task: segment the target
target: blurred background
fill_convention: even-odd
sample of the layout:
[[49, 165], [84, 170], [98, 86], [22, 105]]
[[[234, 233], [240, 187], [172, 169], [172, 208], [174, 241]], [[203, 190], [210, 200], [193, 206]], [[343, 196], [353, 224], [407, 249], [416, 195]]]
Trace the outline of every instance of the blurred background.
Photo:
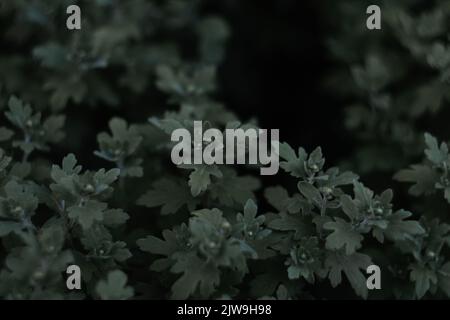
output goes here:
[[[68, 150], [78, 154], [82, 162], [96, 168], [103, 163], [91, 153], [97, 148], [94, 136], [105, 129], [112, 116], [120, 116], [131, 122], [141, 123], [150, 116], [160, 115], [173, 108], [166, 93], [157, 90], [155, 69], [160, 63], [175, 66], [211, 64], [217, 66], [217, 86], [211, 96], [244, 121], [256, 120], [262, 128], [280, 128], [280, 138], [294, 146], [301, 146], [309, 151], [321, 145], [328, 164], [351, 169], [362, 176], [377, 191], [392, 182], [393, 173], [422, 158], [423, 132], [427, 131], [445, 137], [450, 133], [447, 118], [449, 65], [448, 32], [449, 2], [441, 0], [418, 0], [376, 1], [382, 9], [382, 30], [369, 31], [366, 27], [366, 9], [373, 1], [344, 0], [340, 1], [287, 0], [155, 1], [132, 0], [124, 2], [115, 0], [75, 1], [62, 0], [57, 4], [50, 0], [14, 1], [2, 0], [0, 8], [0, 77], [1, 93], [0, 108], [4, 108], [7, 97], [17, 95], [37, 109], [52, 112], [64, 111], [67, 116], [67, 131], [77, 133], [67, 138], [64, 145], [55, 146], [50, 156], [56, 163]], [[82, 9], [82, 31], [70, 31], [65, 28], [67, 6], [76, 2]], [[278, 183], [280, 176], [268, 179], [269, 184]]]
[[[303, 147], [310, 153], [317, 146], [322, 147], [327, 167], [334, 166], [353, 171], [361, 176], [361, 181], [377, 193], [391, 186], [395, 191], [395, 205], [431, 217], [447, 215], [447, 204], [441, 194], [418, 201], [406, 194], [410, 185], [393, 181], [394, 173], [423, 160], [423, 132], [430, 132], [445, 141], [450, 134], [449, 118], [450, 50], [450, 0], [398, 0], [394, 1], [344, 0], [222, 0], [218, 1], [198, 0], [59, 0], [0, 0], [0, 113], [5, 111], [9, 97], [15, 95], [44, 115], [66, 115], [64, 130], [67, 134], [63, 143], [52, 145], [47, 153], [33, 152], [33, 165], [48, 171], [35, 179], [48, 179], [49, 164], [58, 163], [68, 153], [74, 153], [86, 169], [101, 168], [115, 165], [95, 156], [93, 151], [98, 149], [97, 133], [109, 130], [108, 123], [112, 117], [120, 117], [137, 126], [144, 137], [140, 152], [145, 153], [144, 179], [127, 180], [135, 194], [122, 193], [128, 199], [113, 199], [133, 205], [133, 226], [141, 226], [145, 220], [151, 228], [182, 222], [183, 217], [148, 215], [148, 208], [134, 208], [135, 199], [156, 180], [171, 173], [174, 167], [156, 143], [160, 137], [147, 120], [151, 117], [210, 117], [213, 124], [224, 125], [229, 119], [258, 124], [261, 128], [280, 129], [280, 138], [294, 148]], [[297, 190], [295, 179], [280, 174], [262, 178], [257, 198], [262, 200], [265, 187], [281, 184], [290, 190]], [[73, 3], [82, 8], [82, 30], [71, 31], [66, 28], [66, 8]], [[369, 31], [366, 27], [366, 8], [377, 3], [382, 11], [382, 30]], [[348, 286], [333, 291], [328, 283], [310, 287], [310, 292], [326, 292], [326, 297], [338, 297], [352, 291]], [[19, 148], [9, 148], [14, 159], [21, 157]], [[261, 200], [257, 203], [262, 213], [267, 211], [268, 204]], [[0, 127], [7, 124], [5, 118], [1, 117]]]

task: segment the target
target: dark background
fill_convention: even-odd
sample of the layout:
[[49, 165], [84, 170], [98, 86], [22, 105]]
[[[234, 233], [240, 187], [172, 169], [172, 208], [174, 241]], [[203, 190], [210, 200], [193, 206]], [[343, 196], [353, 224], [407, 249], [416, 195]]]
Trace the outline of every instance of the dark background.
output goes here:
[[[256, 117], [261, 128], [280, 130], [280, 141], [287, 142], [296, 149], [300, 146], [311, 152], [315, 147], [321, 146], [328, 167], [338, 165], [340, 161], [347, 158], [352, 152], [355, 142], [343, 126], [345, 104], [334, 95], [332, 89], [327, 87], [325, 79], [332, 74], [336, 65], [325, 45], [327, 39], [333, 36], [333, 23], [339, 22], [339, 17], [332, 18], [325, 16], [327, 1], [303, 0], [221, 0], [221, 1], [202, 1], [201, 16], [215, 15], [224, 19], [229, 26], [231, 32], [227, 44], [223, 62], [219, 67], [216, 99], [224, 104], [228, 110], [234, 111], [243, 122]], [[104, 161], [94, 156], [92, 151], [98, 148], [97, 141], [93, 138], [99, 131], [109, 131], [107, 123], [112, 117], [119, 116], [123, 117], [131, 123], [143, 123], [143, 109], [164, 106], [168, 96], [156, 90], [150, 90], [138, 101], [129, 101], [125, 108], [97, 108], [90, 111], [93, 118], [87, 119], [78, 106], [69, 106], [65, 112], [72, 126], [85, 128], [76, 139], [66, 139], [69, 143], [63, 150], [53, 151], [53, 157], [56, 164], [67, 152], [75, 152], [81, 163], [86, 163], [86, 168], [104, 166]], [[271, 185], [279, 184], [288, 185], [294, 181], [282, 175], [264, 177], [264, 184]], [[187, 36], [178, 40], [188, 52], [195, 46], [191, 38]], [[152, 101], [151, 107], [146, 101]], [[91, 123], [88, 127], [86, 120]]]
[[[352, 152], [352, 146], [355, 142], [343, 126], [343, 105], [326, 85], [324, 79], [333, 73], [334, 64], [325, 45], [326, 40], [336, 31], [329, 17], [324, 14], [330, 11], [326, 8], [328, 1], [304, 0], [221, 0], [219, 1], [202, 1], [202, 16], [216, 15], [224, 19], [232, 31], [226, 45], [225, 60], [219, 67], [219, 81], [217, 99], [234, 112], [244, 121], [256, 117], [261, 127], [269, 129], [280, 129], [280, 139], [295, 147], [302, 146], [309, 152], [318, 146], [322, 147], [328, 166], [337, 164]], [[167, 96], [156, 90], [149, 90], [136, 101], [122, 101], [124, 108], [110, 108], [100, 105], [96, 108], [87, 108], [70, 103], [64, 111], [67, 117], [66, 132], [78, 132], [76, 137], [67, 137], [64, 145], [53, 147], [50, 156], [51, 161], [58, 163], [63, 156], [70, 152], [76, 153], [81, 163], [86, 163], [85, 168], [94, 168], [105, 165], [104, 161], [94, 156], [92, 152], [99, 147], [95, 138], [97, 132], [108, 131], [108, 121], [115, 116], [123, 117], [131, 123], [141, 123], [145, 118], [145, 112], [158, 106], [163, 106], [167, 101]], [[37, 35], [29, 41], [20, 41], [20, 33], [14, 36], [15, 42], [10, 42], [2, 34], [2, 53], [17, 52], [30, 57], [32, 48], [43, 40]], [[53, 18], [56, 25], [65, 23], [66, 16], [62, 10]], [[0, 33], [13, 22], [14, 16], [0, 22]], [[195, 47], [189, 36], [181, 39], [185, 46]], [[115, 70], [105, 70], [106, 77], [116, 78]], [[128, 96], [129, 92], [122, 94], [119, 91], [118, 96]], [[331, 20], [339, 22], [339, 17], [335, 17]], [[37, 64], [41, 62], [32, 60]]]
[[228, 44], [224, 62], [219, 70], [220, 86], [220, 99], [232, 110], [239, 114], [245, 121], [254, 116], [258, 117], [261, 127], [269, 129], [280, 128], [280, 139], [296, 146], [303, 146], [309, 151], [321, 145], [328, 162], [334, 163], [349, 152], [348, 136], [344, 132], [342, 122], [342, 105], [325, 87], [324, 79], [334, 67], [324, 44], [332, 26], [322, 15], [325, 10], [321, 10], [319, 2], [311, 0], [302, 1], [294, 0], [249, 0], [243, 1], [233, 0], [218, 2], [204, 9], [208, 12], [220, 14], [230, 25], [232, 33]]

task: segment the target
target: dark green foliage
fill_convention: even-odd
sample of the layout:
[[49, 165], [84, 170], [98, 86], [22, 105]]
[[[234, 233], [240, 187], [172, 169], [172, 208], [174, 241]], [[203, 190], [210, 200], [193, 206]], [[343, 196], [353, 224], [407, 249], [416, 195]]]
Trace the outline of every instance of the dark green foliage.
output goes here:
[[[349, 1], [330, 2], [330, 10], [333, 16], [328, 16], [338, 30], [329, 37], [328, 46], [334, 57], [340, 64], [338, 71], [329, 77], [329, 82], [348, 104], [345, 121], [346, 127], [354, 133], [359, 142], [352, 164], [358, 166], [360, 174], [376, 171], [389, 173], [407, 165], [421, 152], [423, 121], [427, 119], [427, 128], [436, 127], [440, 115], [449, 103], [448, 35], [450, 16], [450, 4], [444, 0], [423, 1], [419, 0], [381, 1]], [[364, 27], [366, 16], [359, 14], [372, 4], [378, 4], [382, 11], [382, 32], [368, 32]]]
[[[339, 31], [329, 39], [328, 44], [336, 61], [342, 64], [341, 69], [330, 78], [329, 82], [347, 103], [346, 125], [360, 142], [355, 149], [356, 156], [349, 159], [346, 164], [364, 174], [393, 175], [395, 180], [412, 184], [408, 192], [418, 199], [409, 198], [408, 207], [420, 221], [405, 221], [412, 213], [402, 210], [393, 213], [384, 203], [393, 196], [385, 193], [380, 195], [381, 215], [376, 215], [376, 224], [370, 223], [373, 236], [382, 242], [383, 238], [396, 242], [403, 258], [389, 257], [393, 261], [389, 268], [398, 288], [393, 288], [394, 295], [399, 298], [437, 298], [448, 294], [447, 284], [448, 234], [448, 217], [445, 213], [448, 209], [448, 147], [426, 131], [449, 135], [440, 123], [446, 121], [449, 102], [448, 51], [448, 38], [450, 7], [447, 1], [432, 1], [406, 0], [402, 1], [381, 1], [377, 3], [382, 9], [383, 21], [382, 32], [368, 33], [356, 26], [361, 25], [361, 16], [357, 13], [373, 3], [366, 1], [343, 1], [333, 7], [347, 18], [347, 23], [338, 25]], [[342, 203], [345, 213], [356, 211], [348, 198]], [[425, 156], [423, 163], [407, 166], [411, 163], [415, 163], [424, 149]], [[357, 244], [359, 239], [354, 235], [351, 239]], [[414, 286], [405, 284], [408, 280], [413, 282]], [[344, 82], [348, 88], [341, 87]]]
[[[254, 166], [212, 165], [172, 165], [170, 133], [177, 128], [193, 129], [193, 120], [203, 120], [205, 126], [224, 129], [259, 127], [256, 119], [244, 123], [217, 100], [216, 72], [224, 57], [225, 40], [232, 34], [223, 18], [201, 14], [201, 1], [120, 1], [108, 0], [82, 1], [83, 29], [68, 33], [59, 17], [70, 1], [41, 0], [30, 4], [26, 1], [7, 1], [0, 9], [0, 20], [9, 22], [0, 28], [0, 40], [11, 49], [0, 53], [0, 239], [0, 299], [118, 299], [207, 298], [282, 299], [327, 298], [333, 290], [343, 289], [347, 298], [386, 298], [413, 299], [450, 297], [450, 227], [447, 213], [450, 200], [450, 161], [448, 145], [422, 129], [420, 122], [424, 115], [436, 118], [449, 104], [450, 50], [448, 38], [450, 7], [446, 1], [432, 1], [425, 13], [417, 14], [418, 1], [383, 1], [384, 26], [388, 31], [370, 38], [360, 33], [366, 2], [336, 1], [329, 5], [348, 22], [336, 31], [328, 43], [339, 70], [331, 76], [330, 85], [351, 104], [346, 110], [345, 125], [359, 140], [355, 151], [339, 167], [329, 167], [320, 147], [308, 151], [285, 142], [280, 144], [280, 174], [290, 183], [270, 187]], [[382, 292], [370, 293], [366, 285], [366, 267], [374, 263], [382, 267]], [[71, 291], [66, 288], [66, 267], [74, 263], [82, 269], [82, 289]], [[389, 186], [396, 186], [394, 180], [411, 183], [409, 200], [402, 210]], [[113, 115], [108, 123], [98, 124], [99, 134], [89, 127], [101, 112]], [[383, 186], [370, 186], [365, 177], [382, 173], [388, 176]], [[127, 114], [127, 103], [135, 105], [139, 97], [152, 101]], [[191, 53], [186, 53], [181, 38], [189, 34]], [[407, 166], [418, 161], [424, 149], [423, 163]], [[411, 73], [419, 74], [411, 84]], [[90, 147], [97, 134], [96, 147]], [[401, 186], [396, 193], [405, 194]]]

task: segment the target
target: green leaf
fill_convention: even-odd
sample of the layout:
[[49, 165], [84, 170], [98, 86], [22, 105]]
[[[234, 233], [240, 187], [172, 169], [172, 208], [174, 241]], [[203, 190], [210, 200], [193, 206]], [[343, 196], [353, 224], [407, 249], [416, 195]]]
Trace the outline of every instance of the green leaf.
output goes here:
[[32, 108], [28, 105], [24, 105], [21, 100], [14, 96], [12, 96], [8, 102], [9, 111], [5, 113], [6, 116], [11, 123], [19, 128], [25, 128], [28, 120], [30, 120], [32, 113]]
[[439, 286], [443, 292], [448, 296], [446, 297], [450, 297], [450, 262], [446, 262], [440, 269], [437, 274], [438, 276], [438, 280]]
[[174, 96], [175, 99], [186, 98], [194, 96], [201, 96], [207, 94], [212, 91], [215, 87], [216, 70], [214, 66], [207, 66], [196, 69], [194, 73], [188, 73], [180, 67], [180, 71], [166, 65], [158, 65], [156, 72], [158, 77], [157, 84], [159, 89]]
[[433, 67], [439, 69], [443, 69], [449, 66], [450, 66], [450, 48], [441, 43], [434, 43], [430, 51], [427, 56], [427, 62]]
[[387, 238], [392, 241], [399, 241], [407, 239], [413, 236], [421, 235], [425, 233], [424, 229], [418, 221], [404, 221], [408, 218], [413, 214], [409, 212], [404, 210], [399, 210], [391, 215], [388, 219], [388, 225], [386, 230], [384, 230], [384, 233]]
[[291, 266], [288, 267], [288, 278], [292, 280], [293, 279], [299, 279], [302, 272], [302, 269], [300, 267], [291, 265]]
[[311, 204], [306, 200], [299, 194], [297, 193], [290, 197], [287, 190], [280, 186], [275, 187], [270, 187], [266, 188], [264, 194], [269, 203], [279, 211], [283, 211], [291, 213], [297, 213], [301, 211], [307, 212], [311, 211]]
[[410, 279], [415, 282], [415, 291], [418, 298], [421, 299], [427, 292], [432, 284], [437, 284], [437, 277], [436, 273], [416, 264], [411, 267]]
[[373, 54], [366, 56], [365, 66], [361, 66], [353, 67], [351, 71], [354, 79], [357, 85], [362, 88], [372, 92], [376, 92], [380, 90], [389, 83], [391, 77], [391, 73], [389, 67], [386, 63], [380, 56]]
[[157, 181], [153, 184], [153, 188], [139, 198], [137, 203], [150, 208], [155, 207], [162, 206], [161, 210], [161, 214], [164, 215], [175, 213], [179, 211], [183, 206], [187, 206], [189, 211], [193, 211], [198, 203], [198, 200], [192, 197], [190, 190], [184, 181], [163, 178], [163, 179]]
[[345, 214], [352, 220], [356, 219], [359, 215], [359, 211], [358, 208], [351, 198], [347, 195], [344, 195], [340, 197], [340, 200], [342, 208]]
[[329, 269], [329, 278], [332, 286], [335, 287], [342, 282], [342, 271], [345, 274], [356, 294], [364, 298], [367, 298], [368, 292], [365, 275], [360, 271], [362, 270], [366, 271], [367, 267], [371, 264], [371, 260], [369, 256], [359, 253], [354, 253], [351, 255], [344, 255], [338, 252], [334, 252], [327, 257], [325, 263], [325, 267]]
[[82, 168], [81, 166], [77, 166], [77, 160], [74, 154], [70, 154], [63, 158], [62, 165], [62, 170], [68, 175], [74, 174], [78, 174], [81, 170]]
[[134, 156], [143, 139], [137, 127], [133, 125], [129, 126], [126, 121], [120, 118], [114, 118], [109, 121], [109, 125], [112, 135], [102, 131], [97, 137], [100, 149], [99, 151], [95, 151], [94, 154], [99, 157], [111, 162], [114, 162], [121, 172], [122, 177], [128, 176], [131, 177], [143, 177], [143, 168], [141, 167], [142, 159]]
[[111, 209], [104, 211], [103, 222], [106, 226], [114, 227], [122, 225], [129, 219], [129, 215], [126, 213], [121, 209]]
[[216, 199], [225, 206], [242, 205], [249, 199], [255, 198], [255, 191], [261, 186], [259, 179], [251, 176], [238, 176], [235, 171], [229, 168], [221, 168], [222, 177], [216, 181], [213, 181], [208, 188], [209, 193], [212, 199]]
[[57, 165], [53, 165], [51, 171], [51, 175], [52, 179], [56, 182], [60, 182], [60, 181], [68, 176], [79, 174], [81, 172], [82, 168], [81, 166], [77, 165], [77, 160], [74, 154], [70, 154], [63, 158], [62, 164], [62, 168]]
[[152, 117], [153, 118], [149, 118], [149, 122], [164, 132], [169, 135], [171, 135], [173, 131], [177, 129], [184, 128], [184, 125], [180, 122], [178, 120], [169, 118], [167, 119], [160, 119]]
[[89, 200], [81, 206], [73, 206], [68, 208], [68, 216], [72, 219], [76, 220], [84, 229], [88, 229], [92, 226], [95, 221], [99, 222], [103, 220], [104, 215], [104, 211], [107, 207], [107, 204], [93, 200]]
[[51, 42], [44, 45], [40, 46], [34, 48], [33, 52], [33, 56], [39, 60], [44, 67], [50, 68], [54, 69], [61, 68], [68, 62], [67, 59], [68, 53], [64, 47], [59, 44], [54, 42]]
[[[9, 165], [11, 163], [12, 159], [11, 157], [5, 156], [4, 152], [1, 148], [0, 151], [0, 174], [1, 174], [4, 172]], [[0, 176], [1, 179], [1, 175]]]
[[444, 193], [444, 198], [448, 201], [446, 202], [450, 203], [450, 187], [446, 187], [448, 188], [445, 188]]
[[258, 208], [253, 200], [249, 199], [246, 203], [244, 207], [244, 215], [246, 219], [250, 220], [255, 218], [256, 217]]
[[414, 183], [414, 185], [410, 187], [409, 191], [411, 195], [418, 196], [424, 194], [426, 195], [435, 192], [435, 184], [440, 180], [437, 174], [431, 167], [424, 165], [412, 165], [409, 169], [405, 169], [398, 172], [394, 177], [397, 181]]
[[115, 270], [108, 273], [106, 280], [99, 281], [96, 287], [96, 291], [102, 300], [125, 300], [131, 298], [134, 294], [133, 288], [126, 286], [127, 280], [126, 274], [119, 270]]
[[355, 182], [354, 185], [354, 190], [355, 198], [362, 206], [366, 206], [369, 207], [372, 205], [372, 201], [374, 194], [370, 189], [366, 188], [363, 184], [359, 182]]
[[61, 141], [65, 136], [64, 132], [62, 130], [64, 126], [65, 122], [65, 116], [61, 115], [55, 115], [49, 117], [43, 122], [42, 126], [44, 135], [43, 138], [48, 142], [56, 143]]
[[[33, 114], [33, 111], [29, 105], [25, 105], [22, 101], [12, 95], [9, 101], [9, 111], [4, 114], [11, 123], [22, 131], [24, 137], [23, 140], [17, 140], [13, 141], [13, 146], [21, 148], [28, 156], [34, 149], [43, 150], [48, 150], [48, 146], [47, 143], [56, 143], [60, 141], [64, 138], [64, 132], [61, 130], [64, 125], [65, 120], [65, 116], [59, 115], [52, 115], [43, 121], [40, 112]], [[9, 135], [8, 132], [3, 132], [3, 134]]]
[[340, 218], [335, 218], [335, 222], [328, 222], [324, 224], [324, 229], [330, 230], [334, 231], [326, 237], [326, 245], [327, 249], [333, 250], [337, 250], [345, 247], [346, 254], [349, 255], [353, 254], [355, 251], [361, 247], [361, 242], [365, 238], [353, 229], [351, 225]]
[[176, 236], [169, 231], [165, 231], [163, 236], [167, 237], [166, 241], [160, 240], [159, 238], [152, 236], [148, 236], [145, 238], [137, 240], [137, 243], [141, 250], [156, 254], [168, 255], [177, 249], [176, 240], [172, 235]]
[[298, 157], [294, 150], [286, 143], [281, 143], [279, 146], [279, 153], [280, 157], [286, 161], [280, 162], [280, 167], [284, 169], [288, 173], [297, 178], [305, 176], [304, 164], [307, 158], [307, 153], [303, 148], [299, 148], [298, 153]]
[[[197, 166], [193, 166], [194, 170], [190, 173], [189, 178], [189, 185], [191, 188], [191, 192], [192, 196], [196, 197], [202, 192], [206, 191], [211, 182], [211, 176], [214, 176], [218, 178], [222, 178], [222, 173], [217, 166], [199, 165]], [[179, 166], [185, 168], [192, 168], [192, 166]]]
[[425, 133], [425, 142], [428, 148], [424, 151], [427, 157], [430, 161], [436, 165], [440, 165], [444, 162], [448, 160], [448, 149], [447, 144], [443, 143], [439, 146], [437, 139], [431, 135], [427, 133]]
[[95, 184], [100, 190], [96, 190], [98, 191], [102, 191], [107, 188], [107, 187], [118, 179], [120, 175], [120, 170], [116, 168], [106, 171], [104, 170], [106, 169], [101, 169], [94, 174], [93, 179], [93, 180]]
[[220, 282], [220, 274], [219, 270], [209, 263], [205, 263], [195, 256], [191, 255], [186, 255], [177, 259], [176, 264], [172, 267], [172, 271], [176, 273], [184, 273], [172, 286], [172, 298], [178, 300], [186, 299], [194, 294], [198, 290], [201, 297], [206, 298], [212, 294]]
[[0, 142], [6, 141], [10, 139], [14, 134], [14, 132], [4, 127], [0, 127]]
[[8, 198], [14, 201], [24, 214], [29, 216], [34, 213], [38, 206], [39, 201], [37, 197], [33, 193], [31, 189], [26, 185], [20, 184], [14, 180], [10, 180], [4, 187], [4, 190]]
[[348, 171], [340, 173], [339, 174], [339, 169], [335, 168], [331, 168], [326, 171], [326, 173], [329, 177], [328, 181], [325, 184], [326, 186], [331, 187], [343, 186], [346, 185], [353, 184], [358, 180], [358, 176], [357, 175], [353, 173]]
[[0, 221], [0, 237], [3, 237], [11, 233], [12, 232], [19, 231], [23, 229], [22, 225], [20, 223], [9, 221]]
[[316, 206], [321, 209], [322, 214], [324, 209], [325, 211], [324, 204], [324, 203], [321, 192], [311, 184], [307, 182], [299, 182], [297, 186], [299, 188], [298, 189], [305, 198]]
[[289, 195], [286, 189], [280, 186], [275, 186], [277, 187], [269, 187], [265, 189], [264, 194], [266, 198], [269, 203], [270, 204], [279, 211], [284, 211], [285, 205], [286, 202], [289, 197]]
[[282, 212], [277, 215], [275, 219], [271, 220], [268, 224], [270, 228], [281, 231], [295, 231], [297, 236], [305, 236], [311, 234], [311, 229], [310, 225], [303, 220], [300, 216], [283, 212]]

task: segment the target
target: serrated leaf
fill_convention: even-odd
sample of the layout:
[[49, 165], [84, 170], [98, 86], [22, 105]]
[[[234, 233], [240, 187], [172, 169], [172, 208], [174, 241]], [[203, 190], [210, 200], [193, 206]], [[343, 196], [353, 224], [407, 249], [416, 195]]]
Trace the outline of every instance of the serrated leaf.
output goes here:
[[63, 139], [65, 135], [62, 129], [64, 127], [65, 121], [65, 116], [61, 115], [56, 115], [48, 117], [44, 122], [43, 121], [42, 127], [44, 131], [44, 136], [46, 141], [54, 143], [56, 143], [62, 140]]
[[76, 220], [84, 229], [88, 229], [92, 226], [95, 221], [103, 221], [104, 211], [107, 207], [106, 203], [90, 200], [81, 206], [73, 206], [68, 208], [68, 216], [72, 219]]
[[252, 219], [256, 217], [258, 208], [253, 200], [249, 199], [246, 203], [244, 207], [244, 215], [246, 219]]
[[367, 267], [371, 264], [371, 260], [369, 256], [359, 253], [354, 253], [351, 255], [344, 255], [338, 252], [331, 253], [326, 259], [325, 266], [329, 271], [328, 276], [333, 287], [335, 287], [342, 282], [342, 271], [345, 274], [356, 294], [367, 299], [368, 291], [366, 284], [366, 276], [360, 271], [362, 270], [366, 271]]
[[344, 212], [349, 218], [353, 220], [357, 218], [359, 216], [359, 212], [358, 208], [351, 198], [347, 195], [344, 195], [340, 197], [340, 201], [342, 208]]
[[437, 283], [437, 277], [436, 273], [424, 267], [417, 265], [413, 265], [411, 268], [410, 279], [415, 282], [415, 291], [418, 298], [421, 299], [429, 290], [431, 285]]
[[183, 206], [187, 206], [188, 210], [193, 211], [199, 201], [192, 197], [190, 190], [186, 183], [182, 181], [175, 181], [168, 179], [161, 179], [153, 184], [153, 188], [139, 198], [137, 204], [149, 207], [155, 207], [162, 206], [161, 210], [161, 214], [164, 215], [175, 213], [179, 211]]
[[447, 144], [443, 143], [439, 146], [437, 139], [428, 133], [425, 133], [425, 142], [428, 148], [424, 151], [428, 159], [433, 163], [437, 165], [441, 165], [444, 162], [448, 160], [448, 149]]
[[415, 196], [419, 196], [423, 194], [429, 194], [434, 192], [435, 185], [438, 180], [438, 176], [434, 170], [428, 166], [424, 165], [412, 165], [409, 169], [405, 169], [398, 172], [393, 178], [397, 180], [403, 182], [409, 182], [414, 183], [409, 190], [410, 194]]
[[310, 226], [300, 217], [298, 215], [288, 214], [282, 211], [275, 219], [271, 220], [268, 224], [269, 227], [275, 230], [284, 231], [295, 231], [297, 236], [305, 236], [310, 234], [311, 230]]
[[322, 196], [319, 190], [309, 183], [307, 182], [299, 182], [297, 186], [299, 190], [305, 198], [306, 198], [320, 208], [322, 207], [322, 203], [323, 201]]
[[250, 198], [255, 198], [255, 192], [260, 186], [260, 180], [251, 176], [238, 176], [235, 171], [229, 168], [222, 168], [222, 177], [210, 185], [208, 190], [212, 199], [217, 199], [222, 204], [228, 206], [232, 206], [236, 204], [243, 205]]
[[279, 153], [280, 157], [286, 161], [280, 162], [280, 167], [284, 169], [288, 173], [297, 178], [305, 176], [304, 164], [307, 158], [307, 153], [303, 148], [299, 148], [298, 153], [298, 157], [294, 150], [286, 143], [281, 143], [279, 146]]
[[120, 169], [114, 168], [116, 169], [111, 169], [107, 171], [104, 170], [106, 169], [101, 169], [96, 172], [93, 177], [93, 179], [96, 185], [101, 186], [108, 186], [118, 179], [120, 175]]
[[418, 221], [404, 221], [412, 215], [410, 212], [403, 210], [399, 210], [391, 215], [388, 219], [388, 225], [386, 230], [384, 230], [384, 233], [387, 238], [392, 241], [399, 241], [404, 240], [413, 236], [421, 235], [425, 233], [424, 229]]
[[172, 286], [172, 298], [177, 300], [186, 299], [194, 294], [198, 290], [202, 297], [209, 297], [214, 291], [220, 282], [220, 271], [211, 264], [205, 263], [195, 256], [191, 255], [186, 255], [179, 258], [174, 266], [172, 267], [172, 271], [176, 273], [184, 273]]
[[126, 274], [119, 270], [115, 270], [108, 273], [106, 280], [100, 280], [96, 287], [96, 291], [102, 300], [125, 300], [131, 298], [134, 294], [134, 289], [126, 285], [127, 281], [127, 277]]
[[355, 182], [354, 185], [354, 191], [355, 199], [359, 201], [361, 205], [370, 207], [371, 205], [374, 194], [370, 189], [366, 188], [363, 184], [359, 182]]
[[156, 254], [169, 256], [170, 255], [177, 250], [178, 246], [176, 233], [170, 230], [164, 230], [162, 234], [163, 236], [163, 240], [160, 239], [151, 235], [137, 241], [137, 243], [141, 250], [151, 253]]
[[129, 219], [129, 215], [126, 213], [121, 209], [111, 209], [104, 211], [103, 222], [106, 226], [115, 227], [123, 224]]
[[355, 251], [361, 247], [361, 243], [363, 239], [363, 236], [353, 229], [351, 225], [342, 219], [340, 218], [335, 218], [335, 222], [328, 222], [323, 225], [324, 229], [333, 231], [326, 239], [326, 245], [327, 249], [334, 250], [338, 250], [345, 247], [346, 254], [349, 255], [353, 254]]
[[199, 166], [195, 166], [194, 169], [189, 176], [189, 185], [191, 188], [191, 192], [192, 196], [196, 197], [207, 189], [211, 182], [211, 176], [214, 176], [218, 178], [222, 178], [222, 173], [218, 167], [214, 166], [201, 165]]

